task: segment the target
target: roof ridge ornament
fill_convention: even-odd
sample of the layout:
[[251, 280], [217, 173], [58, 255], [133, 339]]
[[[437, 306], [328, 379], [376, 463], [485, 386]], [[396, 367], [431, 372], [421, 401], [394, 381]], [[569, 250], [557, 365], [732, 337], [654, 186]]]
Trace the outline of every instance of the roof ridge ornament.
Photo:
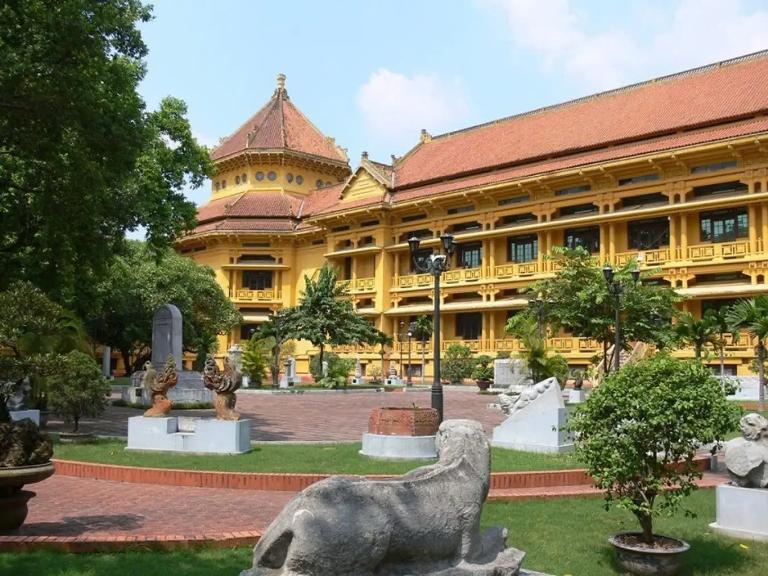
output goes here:
[[283, 73], [279, 73], [277, 76], [277, 87], [275, 91], [275, 96], [281, 95], [286, 98], [288, 98], [287, 92], [285, 88], [286, 75]]
[[432, 136], [426, 129], [422, 128], [421, 131], [420, 138], [420, 142], [422, 143], [426, 143], [431, 142], [432, 138]]

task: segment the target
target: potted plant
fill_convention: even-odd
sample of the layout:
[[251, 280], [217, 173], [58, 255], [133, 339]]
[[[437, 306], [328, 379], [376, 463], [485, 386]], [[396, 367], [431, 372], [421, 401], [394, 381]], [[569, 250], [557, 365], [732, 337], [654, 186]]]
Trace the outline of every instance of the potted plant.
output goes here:
[[473, 366], [472, 352], [469, 346], [458, 344], [452, 344], [447, 347], [445, 358], [442, 361], [442, 367], [441, 374], [452, 384], [462, 384], [465, 379], [471, 377]]
[[61, 357], [61, 362], [58, 368], [49, 379], [48, 386], [48, 402], [52, 411], [63, 417], [65, 421], [73, 423], [73, 429], [71, 433], [61, 433], [62, 441], [68, 440], [75, 441], [89, 438], [90, 434], [80, 434], [79, 425], [80, 419], [84, 416], [98, 416], [103, 412], [107, 404], [111, 388], [109, 384], [102, 375], [99, 366], [92, 357], [79, 351], [75, 350]]
[[633, 574], [665, 576], [675, 574], [681, 566], [681, 555], [690, 548], [684, 541], [654, 534], [653, 519], [661, 514], [672, 514], [680, 508], [684, 497], [696, 489], [695, 481], [702, 476], [694, 461], [696, 449], [701, 445], [720, 442], [737, 424], [740, 410], [726, 401], [718, 381], [707, 368], [696, 362], [677, 360], [660, 353], [652, 358], [624, 366], [618, 373], [610, 375], [572, 415], [569, 426], [576, 439], [577, 454], [598, 487], [605, 491], [607, 507], [613, 504], [634, 514], [642, 531], [614, 535], [609, 539], [617, 552], [617, 559], [623, 570]]
[[476, 358], [476, 363], [471, 376], [475, 379], [477, 387], [482, 391], [487, 390], [493, 382], [494, 370], [492, 363], [493, 359], [487, 355], [481, 355]]

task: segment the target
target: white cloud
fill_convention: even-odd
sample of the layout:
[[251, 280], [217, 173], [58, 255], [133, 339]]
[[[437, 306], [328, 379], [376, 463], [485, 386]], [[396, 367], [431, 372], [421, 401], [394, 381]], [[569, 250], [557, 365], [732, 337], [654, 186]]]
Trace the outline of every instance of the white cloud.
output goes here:
[[467, 116], [467, 107], [462, 84], [457, 78], [447, 81], [434, 74], [417, 74], [410, 77], [382, 68], [372, 74], [358, 92], [357, 104], [363, 116], [368, 129], [373, 137], [381, 139], [389, 145], [406, 146], [416, 143], [420, 129], [424, 128], [435, 134], [463, 124]]
[[[679, 0], [676, 4], [668, 3], [662, 15], [649, 10], [645, 16], [652, 25], [645, 28], [629, 17], [620, 26], [597, 32], [588, 32], [584, 14], [578, 12], [570, 0], [478, 0], [482, 4], [503, 13], [514, 42], [520, 47], [538, 55], [545, 69], [554, 73], [563, 73], [570, 79], [591, 90], [600, 90], [752, 52], [768, 47], [768, 10], [748, 11], [742, 0], [731, 0], [727, 3], [717, 0]], [[653, 30], [650, 36], [635, 37], [647, 29]]]

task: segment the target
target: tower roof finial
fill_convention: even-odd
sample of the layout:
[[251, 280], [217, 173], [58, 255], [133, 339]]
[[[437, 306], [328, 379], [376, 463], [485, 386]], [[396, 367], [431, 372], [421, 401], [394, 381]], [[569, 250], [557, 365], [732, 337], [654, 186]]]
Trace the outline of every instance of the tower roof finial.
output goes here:
[[286, 75], [280, 72], [277, 76], [277, 89], [281, 91], [285, 89], [285, 85]]

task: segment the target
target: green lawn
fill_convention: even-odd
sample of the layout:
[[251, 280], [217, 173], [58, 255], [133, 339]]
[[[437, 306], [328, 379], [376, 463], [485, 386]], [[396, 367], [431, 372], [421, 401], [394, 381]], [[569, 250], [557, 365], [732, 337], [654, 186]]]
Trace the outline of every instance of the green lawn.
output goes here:
[[[360, 443], [320, 444], [258, 444], [249, 454], [230, 456], [169, 454], [125, 451], [125, 442], [116, 440], [103, 440], [87, 444], [57, 444], [54, 449], [55, 458], [134, 466], [204, 470], [251, 472], [335, 473], [348, 474], [401, 474], [425, 463], [422, 461], [379, 461], [360, 456]], [[573, 455], [552, 455], [513, 451], [493, 448], [493, 471], [521, 471], [578, 468], [579, 464]]]
[[[621, 511], [604, 512], [601, 500], [592, 498], [486, 504], [483, 518], [483, 526], [504, 525], [510, 529], [509, 544], [527, 551], [524, 567], [544, 571], [559, 576], [614, 576], [619, 573], [611, 566], [611, 550], [605, 539], [610, 533], [636, 529], [633, 516]], [[76, 555], [49, 553], [0, 554], [0, 574], [19, 576], [134, 576], [164, 576], [169, 573], [185, 576], [234, 576], [250, 565], [251, 553], [249, 547], [225, 550], [205, 550], [196, 552], [100, 554]], [[698, 517], [691, 519], [682, 516], [657, 521], [657, 532], [686, 539], [693, 547], [688, 554], [688, 569], [680, 576], [756, 576], [765, 574], [768, 563], [768, 544], [744, 543], [714, 536], [707, 527], [715, 515], [714, 490], [702, 490], [691, 497], [686, 503]]]

